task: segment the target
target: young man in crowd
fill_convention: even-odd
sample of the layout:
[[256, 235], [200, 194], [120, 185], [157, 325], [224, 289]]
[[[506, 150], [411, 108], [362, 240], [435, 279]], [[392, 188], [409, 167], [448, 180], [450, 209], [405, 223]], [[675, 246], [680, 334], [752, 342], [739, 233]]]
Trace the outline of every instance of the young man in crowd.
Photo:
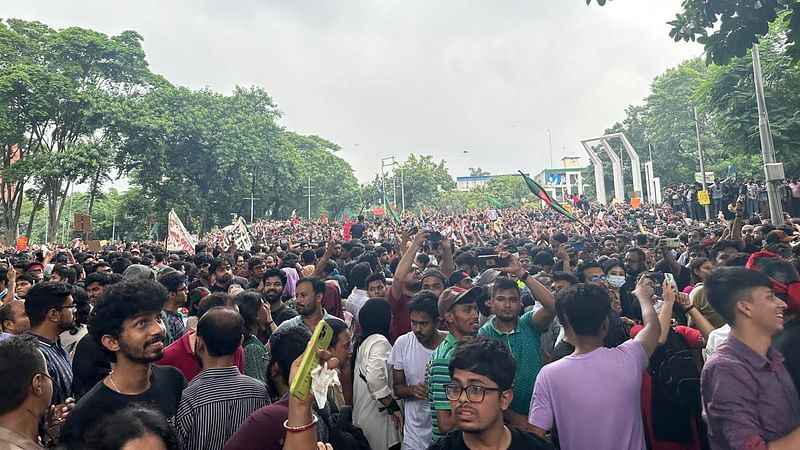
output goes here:
[[527, 420], [534, 381], [542, 366], [540, 334], [547, 329], [556, 316], [555, 300], [551, 292], [542, 285], [521, 266], [515, 258], [509, 256], [509, 266], [499, 270], [514, 275], [527, 286], [534, 298], [541, 303], [542, 308], [526, 312], [520, 316], [522, 311], [521, 292], [517, 282], [507, 277], [498, 277], [495, 281], [492, 290], [492, 309], [494, 316], [479, 330], [477, 334], [501, 341], [508, 347], [515, 360], [517, 369], [514, 381], [514, 398], [505, 414], [506, 420], [517, 428], [526, 429], [528, 425]]
[[[38, 340], [32, 336], [19, 336], [0, 342], [0, 377], [3, 381], [0, 385], [0, 448], [11, 450], [40, 450], [39, 431], [51, 406], [51, 397], [55, 388], [43, 355], [39, 348]], [[60, 422], [60, 416], [55, 422]]]
[[432, 444], [429, 450], [453, 450], [487, 448], [505, 450], [543, 450], [552, 449], [551, 445], [543, 439], [504, 423], [504, 412], [508, 411], [514, 396], [513, 383], [514, 375], [518, 370], [514, 359], [505, 345], [494, 339], [480, 336], [462, 342], [454, 352], [448, 368], [451, 380], [444, 388], [454, 414], [455, 430]]
[[[565, 289], [557, 295], [556, 306], [559, 319], [575, 349], [574, 353], [546, 366], [540, 371], [535, 383], [531, 404], [529, 420], [535, 433], [542, 437], [557, 425], [561, 447], [567, 449], [619, 449], [640, 450], [645, 447], [645, 442], [641, 409], [641, 391], [642, 375], [658, 343], [660, 328], [658, 317], [653, 307], [654, 287], [648, 278], [640, 278], [633, 293], [641, 307], [644, 329], [632, 340], [610, 349], [603, 346], [603, 340], [608, 328], [608, 312], [612, 306], [607, 291], [599, 286], [581, 284]], [[597, 380], [615, 380], [598, 389]]]
[[52, 400], [54, 405], [64, 404], [72, 401], [72, 385], [73, 379], [72, 360], [60, 343], [59, 334], [72, 328], [75, 320], [74, 315], [76, 308], [75, 303], [71, 295], [72, 289], [65, 284], [49, 282], [41, 282], [33, 287], [29, 292], [25, 301], [25, 310], [30, 322], [30, 333], [36, 337], [47, 362], [48, 372], [53, 380], [54, 390]]
[[712, 449], [800, 449], [800, 399], [791, 377], [783, 363], [783, 357], [772, 345], [772, 338], [783, 330], [785, 303], [773, 293], [772, 282], [761, 272], [735, 267], [719, 268], [707, 277], [704, 284], [709, 302], [731, 327], [730, 335], [709, 357], [702, 371], [701, 390], [709, 427], [708, 434]]
[[291, 319], [284, 321], [277, 329], [282, 329], [299, 326], [304, 326], [312, 331], [320, 321], [331, 317], [322, 307], [322, 303], [326, 289], [324, 281], [320, 278], [314, 277], [300, 279], [297, 283], [295, 292], [296, 296], [295, 303], [295, 309], [299, 315]]
[[350, 271], [349, 284], [353, 289], [345, 303], [345, 309], [352, 314], [356, 319], [360, 310], [363, 305], [370, 297], [367, 291], [367, 278], [372, 274], [372, 270], [370, 264], [366, 262], [356, 264]]
[[421, 229], [414, 237], [411, 245], [403, 255], [397, 266], [391, 287], [387, 299], [391, 306], [392, 318], [390, 336], [390, 341], [394, 342], [398, 337], [410, 331], [410, 318], [408, 308], [408, 303], [421, 289], [421, 270], [413, 266], [417, 253], [425, 241], [426, 231]]
[[481, 288], [476, 287], [468, 290], [457, 288], [449, 288], [438, 298], [438, 307], [439, 315], [445, 319], [449, 332], [441, 343], [432, 354], [428, 371], [427, 384], [430, 407], [433, 439], [440, 438], [456, 426], [450, 403], [443, 387], [450, 382], [449, 364], [453, 353], [458, 344], [466, 338], [476, 335], [479, 327], [479, 314], [477, 306], [477, 299], [484, 293]]
[[439, 317], [438, 304], [438, 296], [432, 292], [423, 290], [414, 297], [408, 305], [412, 331], [401, 336], [397, 339], [390, 354], [389, 363], [393, 368], [394, 397], [404, 398], [404, 422], [402, 450], [413, 450], [425, 448], [432, 440], [431, 415], [428, 403], [427, 386], [425, 382], [426, 372], [433, 352], [445, 338], [448, 333], [438, 330]]
[[199, 321], [197, 327], [197, 353], [202, 362], [203, 371], [191, 381], [183, 392], [174, 423], [178, 437], [182, 444], [184, 450], [197, 450], [211, 448], [221, 448], [251, 413], [269, 403], [268, 393], [265, 385], [251, 377], [241, 374], [234, 364], [234, 356], [237, 349], [241, 346], [243, 338], [243, 321], [235, 309], [223, 307], [215, 307], [208, 311]]
[[284, 423], [288, 416], [290, 373], [293, 362], [301, 356], [311, 338], [311, 333], [306, 327], [298, 326], [277, 330], [270, 338], [269, 344], [271, 357], [267, 368], [269, 389], [272, 395], [280, 400], [275, 403], [261, 408], [251, 414], [225, 444], [224, 450], [283, 450], [283, 441], [286, 435]]
[[163, 356], [165, 329], [160, 315], [168, 295], [166, 289], [155, 281], [145, 280], [130, 280], [115, 284], [107, 289], [103, 298], [96, 304], [89, 321], [89, 334], [108, 353], [114, 365], [112, 371], [83, 396], [68, 417], [61, 434], [61, 444], [80, 447], [80, 439], [87, 429], [100, 418], [134, 403], [149, 403], [168, 418], [174, 417], [186, 382], [180, 372], [173, 367], [152, 365]]
[[366, 281], [368, 298], [386, 298], [387, 289], [386, 288], [386, 277], [381, 273], [373, 273], [367, 277]]
[[186, 303], [187, 297], [187, 287], [185, 283], [185, 276], [182, 272], [174, 271], [161, 274], [158, 278], [158, 282], [166, 288], [168, 292], [168, 297], [163, 310], [166, 317], [167, 336], [170, 337], [163, 342], [167, 346], [180, 339], [185, 334], [185, 327], [183, 315], [177, 310]]
[[[262, 294], [269, 305], [271, 315], [275, 325], [279, 326], [284, 322], [298, 316], [297, 311], [287, 306], [282, 300], [282, 296], [287, 280], [286, 274], [282, 271], [276, 268], [272, 268], [265, 271], [258, 289]], [[269, 334], [265, 338], [269, 340]]]
[[87, 292], [89, 303], [93, 305], [101, 298], [102, 298], [106, 287], [116, 282], [116, 281], [111, 274], [96, 271], [87, 276], [84, 283]]

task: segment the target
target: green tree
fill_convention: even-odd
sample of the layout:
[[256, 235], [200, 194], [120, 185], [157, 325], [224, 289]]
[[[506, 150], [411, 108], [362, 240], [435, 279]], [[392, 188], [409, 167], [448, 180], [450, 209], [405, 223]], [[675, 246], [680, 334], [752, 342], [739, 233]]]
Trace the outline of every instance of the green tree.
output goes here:
[[475, 168], [471, 167], [469, 169], [469, 176], [472, 177], [476, 177], [489, 176], [490, 172], [486, 171], [479, 167]]
[[400, 186], [400, 174], [402, 170], [405, 189], [405, 200], [407, 209], [416, 208], [421, 206], [432, 205], [437, 193], [454, 189], [456, 184], [446, 167], [446, 163], [443, 159], [436, 163], [431, 155], [417, 155], [411, 154], [395, 173], [396, 182], [398, 187]]

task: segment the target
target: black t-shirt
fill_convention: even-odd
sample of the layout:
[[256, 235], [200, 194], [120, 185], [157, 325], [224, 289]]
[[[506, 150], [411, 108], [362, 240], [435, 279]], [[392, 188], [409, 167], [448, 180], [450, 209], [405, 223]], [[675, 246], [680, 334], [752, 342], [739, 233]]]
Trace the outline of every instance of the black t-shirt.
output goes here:
[[[524, 432], [513, 427], [509, 426], [511, 433], [511, 442], [506, 450], [552, 450], [554, 447], [548, 442], [541, 438], [530, 433]], [[454, 430], [436, 441], [429, 446], [427, 450], [469, 450], [463, 439], [463, 434], [461, 430]]]
[[92, 336], [87, 334], [80, 340], [76, 346], [75, 352], [72, 363], [73, 373], [73, 381], [72, 388], [75, 398], [79, 400], [111, 371], [111, 365], [108, 354]]
[[82, 397], [70, 413], [61, 431], [59, 443], [70, 448], [81, 448], [80, 440], [98, 420], [134, 403], [149, 403], [169, 419], [175, 416], [182, 393], [187, 384], [185, 379], [179, 371], [173, 367], [152, 365], [151, 384], [150, 389], [140, 395], [126, 395], [117, 393], [100, 382]]
[[359, 222], [356, 223], [351, 226], [350, 234], [351, 232], [351, 237], [355, 239], [361, 239], [366, 229], [366, 227], [363, 223]]
[[555, 346], [550, 359], [551, 363], [570, 355], [575, 351], [575, 347], [571, 344], [563, 340]]

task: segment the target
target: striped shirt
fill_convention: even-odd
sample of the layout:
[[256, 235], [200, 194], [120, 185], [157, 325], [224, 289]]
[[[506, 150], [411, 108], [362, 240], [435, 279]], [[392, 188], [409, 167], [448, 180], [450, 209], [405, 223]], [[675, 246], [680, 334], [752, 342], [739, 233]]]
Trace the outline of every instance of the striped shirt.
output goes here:
[[176, 432], [185, 450], [204, 450], [221, 449], [228, 440], [250, 414], [269, 403], [267, 390], [264, 384], [250, 377], [240, 374], [236, 366], [221, 368], [209, 368], [204, 370], [190, 382], [184, 391], [174, 421]]
[[457, 342], [452, 333], [448, 333], [444, 340], [434, 351], [432, 355], [428, 371], [428, 397], [430, 403], [432, 428], [434, 441], [443, 435], [438, 428], [437, 410], [443, 410], [450, 411], [451, 407], [445, 392], [444, 385], [451, 382], [451, 377], [449, 371], [449, 364], [452, 354], [456, 348]]
[[62, 346], [59, 339], [55, 342], [41, 336], [34, 335], [38, 340], [39, 348], [44, 355], [49, 373], [53, 381], [53, 393], [51, 401], [52, 406], [64, 403], [68, 397], [72, 397], [72, 388], [73, 374], [71, 360], [68, 354]]

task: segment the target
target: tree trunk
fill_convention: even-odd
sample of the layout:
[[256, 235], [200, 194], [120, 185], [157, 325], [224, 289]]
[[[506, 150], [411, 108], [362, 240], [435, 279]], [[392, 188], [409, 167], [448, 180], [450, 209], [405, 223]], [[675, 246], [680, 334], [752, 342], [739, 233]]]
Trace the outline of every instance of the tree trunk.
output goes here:
[[95, 173], [90, 186], [89, 193], [88, 215], [92, 217], [93, 211], [94, 203], [99, 190], [99, 185], [100, 172], [101, 168], [98, 166]]
[[32, 237], [33, 225], [36, 213], [37, 213], [41, 206], [42, 198], [44, 194], [44, 187], [38, 193], [31, 212], [27, 226], [26, 232], [26, 236], [30, 238]]

